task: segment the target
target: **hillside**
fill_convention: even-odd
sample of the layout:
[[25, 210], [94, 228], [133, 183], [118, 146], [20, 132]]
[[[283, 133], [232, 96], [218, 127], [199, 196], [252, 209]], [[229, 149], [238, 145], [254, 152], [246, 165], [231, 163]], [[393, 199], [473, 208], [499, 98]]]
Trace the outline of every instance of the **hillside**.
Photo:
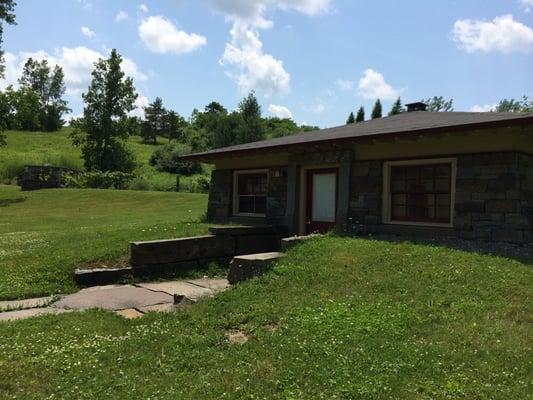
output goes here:
[[[70, 137], [71, 128], [65, 128], [56, 133], [40, 132], [7, 131], [7, 146], [0, 148], [0, 184], [7, 184], [14, 183], [14, 179], [26, 163], [38, 165], [47, 164], [78, 169], [84, 168], [80, 150], [73, 146]], [[174, 191], [176, 184], [176, 175], [163, 172], [159, 172], [149, 165], [148, 161], [153, 152], [158, 146], [143, 144], [140, 137], [129, 137], [129, 145], [135, 155], [138, 166], [135, 172], [138, 176], [134, 184], [134, 188], [138, 189], [162, 191]], [[180, 182], [184, 191], [196, 191], [192, 182], [196, 177], [181, 177]], [[209, 166], [204, 166], [204, 175], [209, 176]], [[167, 143], [167, 139], [158, 138], [160, 145]]]
[[[137, 320], [125, 320], [109, 312], [95, 311], [44, 317], [0, 325], [0, 398], [120, 399], [127, 398], [189, 399], [525, 399], [531, 396], [531, 358], [533, 274], [530, 265], [508, 259], [431, 246], [332, 236], [312, 240], [289, 252], [284, 260], [268, 275], [239, 285], [217, 296], [171, 314], [152, 314]], [[242, 345], [229, 343], [226, 335], [236, 330], [249, 339]]]

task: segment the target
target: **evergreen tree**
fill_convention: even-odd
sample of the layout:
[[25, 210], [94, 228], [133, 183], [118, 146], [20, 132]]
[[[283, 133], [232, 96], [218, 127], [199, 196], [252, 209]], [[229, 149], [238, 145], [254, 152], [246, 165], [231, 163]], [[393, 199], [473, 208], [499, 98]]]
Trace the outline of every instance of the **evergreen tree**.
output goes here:
[[132, 78], [126, 77], [121, 68], [122, 58], [114, 48], [109, 59], [96, 61], [92, 76], [92, 81], [87, 92], [82, 95], [85, 105], [82, 118], [76, 122], [73, 134], [73, 143], [81, 148], [86, 169], [90, 171], [117, 171], [128, 172], [132, 171], [135, 165], [133, 154], [126, 146], [125, 142], [128, 136], [128, 113], [134, 109], [137, 96]]
[[380, 99], [377, 99], [374, 106], [372, 111], [371, 118], [374, 119], [381, 118], [382, 116], [382, 105]]
[[163, 105], [163, 101], [160, 97], [158, 97], [154, 100], [155, 101], [144, 108], [145, 120], [141, 133], [144, 142], [147, 143], [152, 142], [154, 145], [157, 144], [157, 135], [162, 135], [164, 131], [165, 125], [164, 121], [166, 110]]
[[365, 111], [363, 106], [362, 106], [358, 109], [355, 121], [357, 123], [366, 121], [365, 120]]
[[244, 99], [243, 99], [239, 105], [239, 111], [242, 117], [243, 122], [242, 126], [237, 130], [236, 141], [238, 144], [252, 142], [262, 140], [264, 137], [264, 131], [261, 116], [261, 108], [253, 91]]
[[346, 124], [350, 124], [355, 123], [355, 117], [353, 112], [350, 112], [349, 116], [346, 122]]
[[392, 107], [391, 110], [388, 115], [390, 116], [399, 114], [405, 111], [405, 110], [402, 104], [401, 99], [399, 96], [398, 99], [394, 102]]
[[168, 139], [170, 144], [170, 140], [181, 140], [183, 137], [183, 131], [187, 124], [184, 118], [174, 111], [169, 111], [163, 116], [164, 134]]

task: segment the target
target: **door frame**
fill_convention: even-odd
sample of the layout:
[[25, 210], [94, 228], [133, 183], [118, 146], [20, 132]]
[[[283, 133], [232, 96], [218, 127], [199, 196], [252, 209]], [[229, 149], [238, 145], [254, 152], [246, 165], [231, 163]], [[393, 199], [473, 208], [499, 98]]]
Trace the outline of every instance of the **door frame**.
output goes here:
[[[302, 210], [300, 214], [301, 218], [300, 229], [302, 234], [308, 234], [308, 222], [312, 214], [313, 188], [313, 182], [312, 178], [314, 174], [328, 174], [335, 173], [335, 221], [331, 223], [333, 230], [337, 222], [337, 218], [339, 194], [339, 166], [310, 166], [302, 169], [302, 185], [303, 183], [302, 197], [304, 200]], [[330, 224], [325, 222], [324, 224]]]

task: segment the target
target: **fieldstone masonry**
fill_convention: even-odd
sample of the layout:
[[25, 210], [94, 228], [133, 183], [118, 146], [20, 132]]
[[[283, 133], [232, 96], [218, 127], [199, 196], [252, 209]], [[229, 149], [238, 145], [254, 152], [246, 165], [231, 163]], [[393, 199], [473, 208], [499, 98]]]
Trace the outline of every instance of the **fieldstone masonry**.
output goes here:
[[531, 187], [531, 177], [533, 161], [531, 156], [514, 152], [500, 152], [457, 156], [456, 196], [455, 207], [454, 228], [460, 238], [522, 243], [532, 242]]

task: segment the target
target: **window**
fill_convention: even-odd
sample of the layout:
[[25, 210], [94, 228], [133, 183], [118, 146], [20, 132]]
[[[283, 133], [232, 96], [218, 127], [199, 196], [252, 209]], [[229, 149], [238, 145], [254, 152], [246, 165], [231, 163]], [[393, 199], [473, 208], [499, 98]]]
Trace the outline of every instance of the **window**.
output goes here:
[[234, 207], [234, 214], [238, 215], [253, 216], [264, 216], [266, 213], [266, 206], [268, 179], [268, 175], [266, 171], [249, 171], [247, 172], [240, 171], [235, 172]]
[[451, 225], [453, 208], [453, 190], [452, 190], [454, 166], [454, 162], [424, 162], [415, 161], [407, 162], [388, 163], [386, 174], [389, 182], [385, 181], [387, 191], [386, 196], [388, 208], [388, 222], [395, 223], [422, 223]]

